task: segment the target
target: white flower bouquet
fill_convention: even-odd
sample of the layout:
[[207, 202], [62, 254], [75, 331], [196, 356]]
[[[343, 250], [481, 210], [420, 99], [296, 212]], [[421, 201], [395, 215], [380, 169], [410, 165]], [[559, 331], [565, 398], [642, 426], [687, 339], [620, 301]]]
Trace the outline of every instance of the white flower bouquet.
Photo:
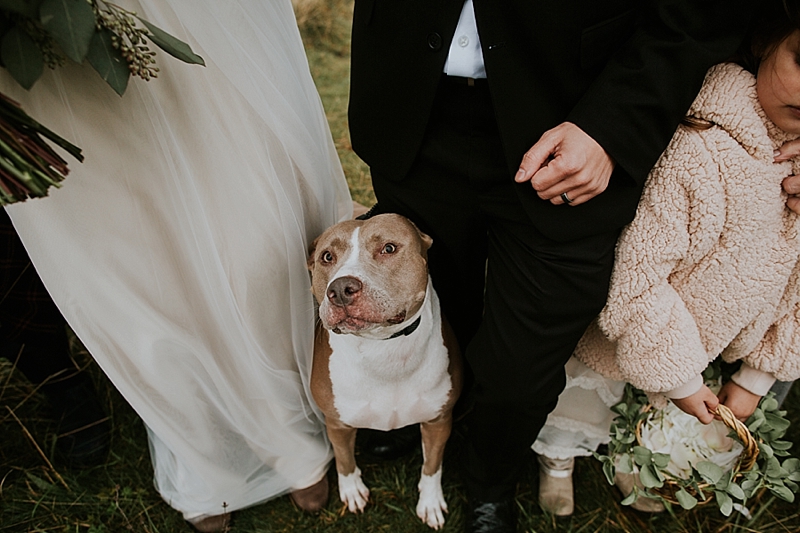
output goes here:
[[[671, 404], [663, 409], [654, 409], [643, 392], [627, 385], [623, 401], [611, 408], [617, 415], [610, 429], [609, 455], [594, 454], [603, 464], [603, 470], [609, 483], [613, 485], [616, 471], [637, 474], [643, 488], [636, 487], [621, 503], [629, 505], [642, 496], [663, 502], [669, 510], [674, 504], [686, 509], [715, 500], [723, 514], [728, 517], [734, 509], [748, 515], [746, 504], [758, 491], [768, 490], [778, 497], [792, 503], [800, 481], [800, 460], [788, 456], [792, 442], [781, 440], [789, 426], [785, 411], [778, 410], [778, 403], [771, 394], [764, 397], [753, 415], [743, 425], [722, 405], [717, 413], [723, 419], [706, 426]], [[708, 379], [719, 385], [718, 369], [710, 368]]]

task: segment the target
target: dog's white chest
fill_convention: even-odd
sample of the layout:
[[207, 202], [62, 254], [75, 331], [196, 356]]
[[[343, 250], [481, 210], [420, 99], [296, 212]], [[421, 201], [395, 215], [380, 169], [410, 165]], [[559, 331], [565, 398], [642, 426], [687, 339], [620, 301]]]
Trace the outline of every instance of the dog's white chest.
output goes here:
[[441, 333], [441, 322], [429, 315], [422, 318], [423, 326], [409, 336], [386, 340], [363, 339], [352, 335], [331, 335], [329, 341], [332, 349], [329, 366], [334, 403], [341, 421], [351, 426], [384, 430], [394, 429], [415, 423], [430, 421], [438, 416], [448, 399], [452, 386], [451, 378], [448, 372], [449, 358]]

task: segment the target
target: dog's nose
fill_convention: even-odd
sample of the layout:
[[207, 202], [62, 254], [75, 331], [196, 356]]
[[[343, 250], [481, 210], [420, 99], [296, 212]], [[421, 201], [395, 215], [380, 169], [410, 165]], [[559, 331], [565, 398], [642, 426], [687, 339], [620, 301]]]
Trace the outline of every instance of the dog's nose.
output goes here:
[[329, 286], [327, 292], [328, 299], [336, 306], [343, 307], [351, 304], [358, 295], [362, 288], [362, 283], [356, 278], [348, 276], [344, 276], [333, 281]]

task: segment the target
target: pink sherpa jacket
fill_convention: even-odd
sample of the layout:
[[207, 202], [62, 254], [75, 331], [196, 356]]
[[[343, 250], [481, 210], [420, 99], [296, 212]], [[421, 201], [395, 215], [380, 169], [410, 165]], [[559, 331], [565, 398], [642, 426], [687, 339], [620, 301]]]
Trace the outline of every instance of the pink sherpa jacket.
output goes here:
[[689, 114], [713, 123], [713, 127], [704, 131], [681, 126], [650, 175], [634, 221], [624, 230], [619, 241], [608, 301], [598, 320], [587, 330], [574, 355], [598, 372], [613, 379], [624, 380], [645, 391], [663, 392], [672, 397], [684, 397], [700, 389], [700, 373], [719, 354], [727, 361], [742, 360], [749, 372], [766, 373], [786, 382], [800, 376], [800, 218], [786, 207], [781, 180], [800, 169], [790, 162], [773, 163], [774, 150], [795, 136], [786, 135], [767, 119], [757, 99], [754, 76], [734, 64], [722, 64], [711, 68]]

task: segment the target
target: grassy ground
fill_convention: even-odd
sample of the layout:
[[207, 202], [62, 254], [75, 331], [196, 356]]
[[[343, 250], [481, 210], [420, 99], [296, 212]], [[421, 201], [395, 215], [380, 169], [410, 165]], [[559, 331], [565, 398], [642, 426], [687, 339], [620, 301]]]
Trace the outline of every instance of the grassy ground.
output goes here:
[[[55, 426], [45, 415], [44, 401], [7, 361], [0, 360], [0, 533], [36, 532], [115, 533], [119, 532], [176, 533], [193, 531], [154, 491], [145, 431], [142, 422], [95, 367], [90, 368], [113, 422], [112, 451], [106, 464], [90, 469], [71, 470], [59, 464], [54, 454]], [[751, 502], [752, 522], [734, 514], [729, 521], [710, 507], [670, 515], [647, 516], [619, 505], [619, 495], [606, 484], [598, 462], [588, 458], [576, 461], [576, 513], [571, 519], [558, 519], [541, 512], [535, 502], [537, 490], [536, 471], [533, 460], [522, 466], [522, 477], [517, 500], [521, 516], [521, 532], [666, 532], [735, 532], [783, 533], [800, 531], [799, 507], [764, 496]], [[305, 532], [386, 532], [397, 533], [430, 531], [415, 518], [416, 485], [421, 465], [420, 453], [405, 459], [379, 464], [360, 461], [366, 483], [372, 490], [370, 505], [362, 516], [346, 513], [334, 490], [328, 507], [318, 515], [307, 515], [294, 508], [286, 496], [237, 513], [232, 531], [254, 533]], [[346, 123], [348, 66], [349, 0], [309, 0], [297, 4], [304, 12], [306, 42], [312, 70], [324, 102], [334, 138], [355, 199], [369, 206], [373, 200], [366, 167], [350, 149]], [[444, 532], [461, 531], [464, 496], [457, 472], [463, 439], [458, 426], [448, 448], [444, 469], [445, 494], [451, 509]], [[800, 440], [800, 387], [795, 387], [787, 403], [793, 425], [787, 438], [793, 442]], [[91, 364], [87, 353], [77, 350], [77, 362]]]

